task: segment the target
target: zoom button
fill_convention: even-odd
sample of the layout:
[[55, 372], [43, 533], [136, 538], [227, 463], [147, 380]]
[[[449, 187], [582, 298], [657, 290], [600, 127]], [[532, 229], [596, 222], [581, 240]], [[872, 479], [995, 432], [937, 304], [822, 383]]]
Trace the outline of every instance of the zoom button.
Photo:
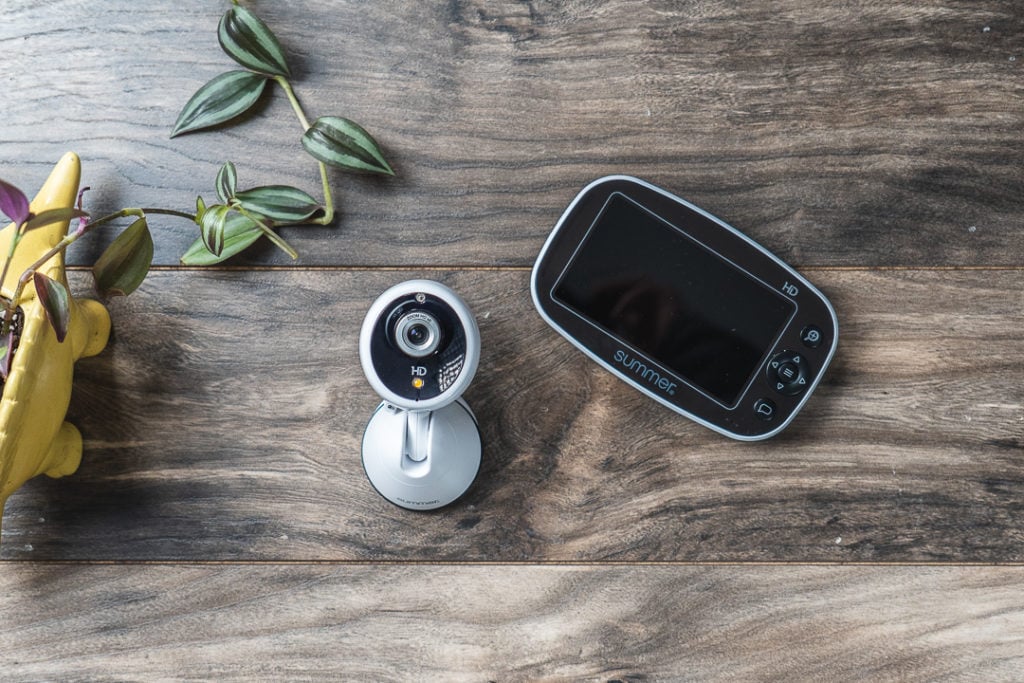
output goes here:
[[800, 338], [803, 344], [809, 348], [817, 348], [821, 345], [823, 338], [821, 330], [816, 325], [809, 325], [804, 327], [800, 334]]

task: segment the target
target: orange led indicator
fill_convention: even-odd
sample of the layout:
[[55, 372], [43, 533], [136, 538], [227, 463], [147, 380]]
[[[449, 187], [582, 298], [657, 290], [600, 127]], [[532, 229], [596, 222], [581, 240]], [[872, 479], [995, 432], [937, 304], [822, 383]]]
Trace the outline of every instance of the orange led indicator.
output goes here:
[[412, 380], [412, 386], [416, 389], [420, 389], [423, 387], [424, 383], [423, 379], [417, 377]]

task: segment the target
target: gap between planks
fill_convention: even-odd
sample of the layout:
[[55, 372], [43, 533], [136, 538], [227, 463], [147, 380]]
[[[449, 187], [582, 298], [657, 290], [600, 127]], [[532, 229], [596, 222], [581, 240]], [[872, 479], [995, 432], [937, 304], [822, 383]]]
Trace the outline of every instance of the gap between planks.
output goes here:
[[[276, 265], [208, 266], [153, 265], [149, 268], [151, 272], [273, 272], [279, 271], [290, 272], [371, 272], [410, 271], [449, 272], [453, 271], [472, 272], [531, 272], [533, 265], [487, 266], [455, 265], [402, 265], [398, 266], [380, 265], [353, 266], [349, 265], [322, 265], [300, 266]], [[961, 271], [1024, 272], [1024, 265], [955, 265], [935, 266], [891, 265], [889, 266], [791, 266], [799, 272], [938, 272]], [[79, 265], [68, 265], [65, 270], [73, 272], [88, 272], [92, 267]]]
[[1024, 561], [993, 562], [971, 561], [625, 561], [621, 560], [607, 561], [598, 560], [586, 561], [526, 560], [515, 561], [397, 560], [196, 560], [87, 559], [79, 560], [25, 558], [0, 560], [0, 567], [7, 565], [64, 566], [173, 566], [177, 567], [200, 566], [262, 567], [285, 566], [387, 567], [540, 567], [589, 568], [596, 569], [630, 567], [723, 567], [746, 568], [781, 567], [817, 567], [884, 568], [906, 567], [935, 568], [1024, 568]]

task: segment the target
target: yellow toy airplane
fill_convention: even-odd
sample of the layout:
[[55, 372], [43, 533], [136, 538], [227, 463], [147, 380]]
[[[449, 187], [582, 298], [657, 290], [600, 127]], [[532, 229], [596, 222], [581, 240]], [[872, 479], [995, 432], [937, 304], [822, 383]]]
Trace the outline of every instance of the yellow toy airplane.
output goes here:
[[[73, 365], [78, 358], [98, 354], [106, 345], [110, 330], [110, 317], [105, 307], [97, 301], [71, 299], [68, 333], [64, 341], [59, 343], [32, 286], [23, 290], [21, 305], [25, 317], [19, 345], [0, 402], [0, 519], [6, 499], [28, 479], [41, 474], [57, 478], [73, 473], [80, 464], [83, 438], [77, 428], [63, 420], [70, 401]], [[77, 195], [80, 178], [80, 159], [69, 151], [58, 163], [29, 207], [34, 214], [51, 209], [73, 207]], [[67, 234], [69, 220], [37, 228], [24, 234], [1, 288], [6, 297], [12, 296], [18, 279], [28, 267], [58, 243]], [[63, 254], [57, 254], [38, 270], [67, 286]], [[17, 226], [12, 223], [0, 233], [0, 254], [6, 254]]]

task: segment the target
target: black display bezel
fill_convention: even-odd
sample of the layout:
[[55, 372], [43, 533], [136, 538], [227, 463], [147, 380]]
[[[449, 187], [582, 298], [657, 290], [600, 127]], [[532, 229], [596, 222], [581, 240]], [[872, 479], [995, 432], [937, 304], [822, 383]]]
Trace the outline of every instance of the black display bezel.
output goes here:
[[[807, 400], [835, 352], [839, 326], [831, 303], [808, 281], [761, 246], [722, 221], [687, 202], [636, 178], [613, 176], [593, 182], [578, 195], [560, 219], [539, 256], [533, 272], [532, 289], [535, 303], [542, 316], [560, 333], [610, 371], [639, 390], [671, 408], [723, 434], [743, 441], [771, 437], [787, 425]], [[644, 353], [606, 331], [602, 326], [556, 299], [552, 293], [609, 200], [618, 193], [627, 198], [699, 244], [739, 272], [758, 281], [795, 305], [794, 313], [773, 344], [764, 349], [761, 363], [734, 404], [727, 406]], [[777, 391], [769, 370], [772, 359], [782, 352], [797, 353], [803, 364], [799, 379], [802, 383], [797, 393]], [[767, 421], [755, 411], [760, 399], [768, 399], [775, 411]], [[816, 329], [821, 333], [817, 345], [807, 345], [801, 337], [801, 330]], [[627, 354], [626, 361], [635, 360], [632, 371], [621, 367], [621, 354]]]

